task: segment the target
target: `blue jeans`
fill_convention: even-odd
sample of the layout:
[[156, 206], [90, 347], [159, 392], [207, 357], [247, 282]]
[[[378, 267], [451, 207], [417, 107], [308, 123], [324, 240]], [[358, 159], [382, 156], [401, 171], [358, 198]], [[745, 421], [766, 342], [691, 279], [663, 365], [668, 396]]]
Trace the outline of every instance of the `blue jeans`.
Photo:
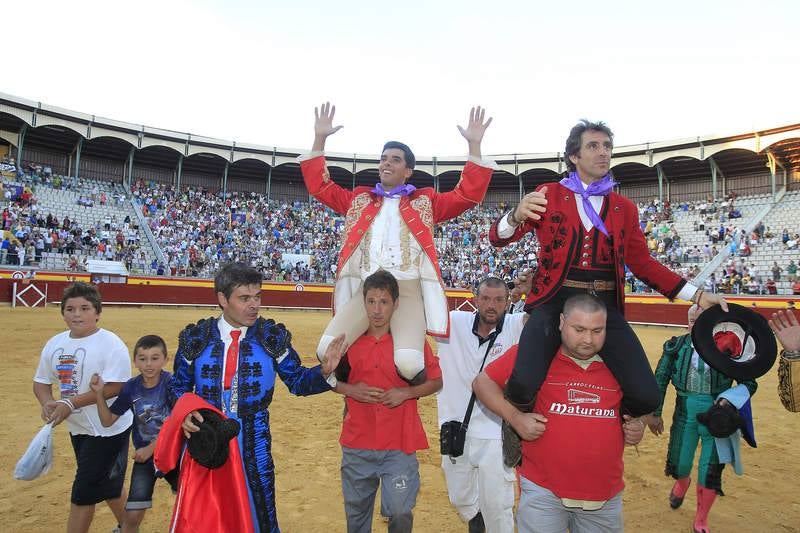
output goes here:
[[419, 466], [415, 453], [407, 454], [397, 450], [368, 450], [347, 448], [343, 447], [341, 473], [348, 533], [368, 533], [372, 531], [372, 518], [375, 498], [379, 485], [381, 489], [381, 513], [389, 518], [388, 531], [392, 533], [407, 533], [412, 531], [413, 521], [413, 510], [420, 485]]

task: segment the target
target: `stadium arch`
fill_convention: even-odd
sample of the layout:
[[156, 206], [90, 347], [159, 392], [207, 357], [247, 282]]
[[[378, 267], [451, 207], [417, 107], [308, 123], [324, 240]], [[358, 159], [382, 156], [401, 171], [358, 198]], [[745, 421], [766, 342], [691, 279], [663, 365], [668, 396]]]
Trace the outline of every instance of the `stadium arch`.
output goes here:
[[266, 194], [268, 191], [272, 166], [266, 162], [263, 158], [245, 157], [237, 159], [229, 165], [229, 172], [228, 176], [229, 190], [236, 192]]
[[[130, 185], [134, 178], [180, 186], [193, 184], [243, 192], [259, 192], [266, 189], [268, 196], [286, 200], [306, 198], [296, 159], [300, 151], [224, 140], [129, 123], [69, 110], [0, 93], [0, 137], [7, 153], [22, 164], [35, 163], [51, 166], [56, 173], [81, 175], [84, 171], [97, 179], [108, 179]], [[800, 123], [732, 135], [710, 135], [616, 147], [611, 164], [623, 190], [633, 195], [651, 193], [641, 183], [661, 184], [658, 197], [663, 200], [677, 194], [699, 198], [705, 193], [719, 198], [733, 189], [741, 194], [761, 192], [775, 196], [781, 190], [800, 187]], [[566, 169], [561, 153], [494, 155], [500, 168], [491, 189], [493, 196], [513, 198], [512, 185], [517, 178], [517, 198], [540, 183], [554, 179]], [[419, 158], [413, 179], [417, 184], [447, 190], [455, 185], [454, 172], [460, 172], [466, 157], [426, 157]], [[377, 181], [369, 169], [376, 169], [378, 157], [374, 155], [328, 153], [329, 168], [340, 168], [345, 174], [334, 173], [343, 186], [369, 183]], [[245, 160], [256, 160], [262, 163], [238, 163]]]

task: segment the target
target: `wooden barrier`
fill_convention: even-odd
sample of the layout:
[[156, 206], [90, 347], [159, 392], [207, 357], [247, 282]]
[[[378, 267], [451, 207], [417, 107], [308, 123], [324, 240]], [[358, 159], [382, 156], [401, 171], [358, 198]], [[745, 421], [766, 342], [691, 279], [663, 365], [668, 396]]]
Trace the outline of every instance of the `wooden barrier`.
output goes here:
[[[98, 284], [105, 305], [122, 305], [217, 306], [217, 300], [213, 290], [213, 280], [189, 278], [130, 277], [125, 284]], [[262, 305], [269, 307], [308, 309], [331, 309], [333, 286], [314, 284], [265, 282], [262, 287]], [[626, 318], [632, 323], [685, 326], [688, 303], [681, 301], [671, 302], [659, 295], [636, 295], [626, 296]], [[800, 296], [759, 297], [729, 296], [727, 301], [749, 307], [768, 318], [775, 311], [793, 306], [800, 308]], [[31, 283], [38, 284], [48, 283], [48, 303], [59, 303], [65, 287], [73, 281], [89, 281], [88, 274], [74, 274], [62, 272], [37, 272]], [[10, 270], [0, 270], [0, 303], [11, 303], [13, 296], [13, 281]], [[470, 291], [453, 289], [446, 292], [450, 309], [469, 308], [463, 306], [473, 298]]]

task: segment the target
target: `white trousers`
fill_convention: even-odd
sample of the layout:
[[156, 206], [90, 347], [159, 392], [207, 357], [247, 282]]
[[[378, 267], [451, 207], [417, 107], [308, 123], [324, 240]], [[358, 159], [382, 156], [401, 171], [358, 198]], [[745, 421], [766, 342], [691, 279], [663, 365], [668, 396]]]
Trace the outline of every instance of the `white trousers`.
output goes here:
[[448, 456], [442, 456], [442, 468], [445, 476], [449, 498], [465, 522], [471, 520], [478, 512], [482, 513], [487, 533], [513, 533], [514, 529], [513, 507], [514, 503], [514, 484], [516, 477], [514, 470], [505, 466], [503, 462], [501, 439], [480, 439], [467, 436], [463, 456], [452, 459]]
[[[424, 357], [424, 349], [426, 333], [426, 318], [419, 280], [399, 280], [398, 284], [399, 288], [399, 304], [391, 319], [390, 326], [393, 340], [395, 364], [401, 377], [410, 380], [425, 368]], [[343, 333], [346, 335], [346, 344], [351, 345], [368, 330], [369, 324], [362, 292], [363, 283], [350, 300], [341, 308], [337, 308], [336, 313], [326, 328], [318, 344], [317, 357], [321, 362], [329, 344], [334, 338]]]

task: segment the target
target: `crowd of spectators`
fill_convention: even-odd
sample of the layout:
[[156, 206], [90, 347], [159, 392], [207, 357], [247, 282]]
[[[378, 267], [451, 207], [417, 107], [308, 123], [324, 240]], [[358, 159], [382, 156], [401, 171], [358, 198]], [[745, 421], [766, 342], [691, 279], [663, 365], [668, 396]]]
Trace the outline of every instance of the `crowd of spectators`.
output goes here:
[[[705, 280], [706, 290], [735, 294], [776, 294], [776, 286], [783, 268], [775, 263], [769, 272], [759, 272], [753, 263], [746, 265], [746, 259], [752, 255], [753, 247], [763, 244], [775, 247], [781, 245], [788, 250], [796, 249], [800, 243], [800, 235], [785, 229], [778, 235], [761, 222], [750, 235], [736, 224], [743, 214], [736, 206], [736, 194], [732, 192], [725, 199], [717, 201], [709, 198], [705, 201], [679, 203], [676, 208], [691, 217], [696, 217], [691, 226], [695, 233], [700, 232], [707, 238], [700, 244], [684, 246], [673, 222], [674, 213], [669, 202], [660, 202], [656, 199], [649, 203], [638, 203], [641, 225], [651, 255], [688, 280], [694, 279], [700, 272], [700, 264], [708, 262], [722, 250], [728, 247], [730, 258], [720, 276], [714, 276]], [[628, 271], [628, 290], [635, 292], [650, 290]], [[796, 271], [796, 265], [791, 262], [785, 269]]]
[[469, 210], [458, 217], [437, 226], [434, 233], [443, 279], [446, 285], [458, 288], [473, 288], [485, 276], [490, 274], [512, 281], [520, 269], [535, 268], [537, 263], [538, 242], [529, 234], [517, 243], [513, 243], [501, 249], [494, 248], [489, 242], [488, 236], [489, 228], [493, 221], [509, 210], [510, 206], [501, 203], [494, 207], [482, 205]]
[[[246, 262], [261, 270], [266, 280], [329, 283], [333, 282], [338, 257], [340, 229], [345, 220], [312, 198], [309, 202], [276, 202], [256, 193], [216, 193], [200, 188], [186, 187], [179, 194], [172, 186], [138, 181], [130, 190], [147, 218], [158, 244], [167, 257], [168, 263], [163, 270], [175, 275], [210, 276], [223, 263], [230, 261]], [[496, 250], [488, 242], [488, 226], [506, 208], [502, 204], [493, 208], [480, 206], [468, 211], [458, 218], [437, 226], [435, 234], [444, 284], [455, 287], [473, 287], [481, 277], [490, 273], [511, 280], [520, 267], [536, 266], [536, 242], [530, 237], [502, 250]]]
[[[154, 259], [148, 264], [145, 253], [139, 248], [137, 228], [128, 217], [121, 221], [109, 215], [88, 228], [78, 227], [66, 217], [61, 220], [49, 213], [45, 216], [38, 207], [34, 192], [37, 185], [80, 192], [78, 203], [87, 206], [125, 203], [124, 192], [107, 193], [73, 178], [55, 175], [46, 167], [31, 165], [22, 175], [23, 189], [0, 188], [4, 204], [2, 224], [6, 233], [0, 249], [0, 263], [26, 265], [40, 260], [43, 252], [55, 251], [69, 256], [64, 267], [69, 270], [81, 270], [88, 256], [125, 262], [130, 271], [143, 274], [211, 277], [224, 262], [240, 261], [257, 267], [269, 281], [333, 283], [344, 219], [310, 197], [309, 202], [278, 202], [256, 193], [225, 193], [187, 186], [178, 192], [173, 186], [138, 180], [130, 190], [166, 259], [165, 264]], [[708, 262], [724, 247], [730, 247], [731, 257], [722, 274], [705, 280], [707, 290], [732, 293], [769, 294], [784, 274], [791, 283], [797, 281], [797, 264], [776, 265], [768, 272], [759, 272], [754, 263], [745, 264], [755, 245], [764, 244], [797, 249], [800, 236], [785, 229], [777, 234], [760, 224], [749, 236], [734, 223], [742, 214], [735, 206], [735, 193], [722, 201], [682, 202], [673, 207], [696, 218], [692, 229], [705, 234], [708, 240], [699, 245], [684, 245], [674, 222], [672, 204], [656, 200], [639, 204], [640, 223], [651, 255], [690, 281], [700, 273], [700, 265]], [[538, 244], [531, 235], [503, 249], [496, 249], [488, 243], [489, 224], [511, 207], [501, 203], [493, 206], [484, 204], [434, 228], [443, 281], [450, 287], [471, 288], [484, 276], [490, 274], [512, 280], [521, 268], [535, 268]], [[649, 290], [628, 272], [628, 290], [636, 292]]]
[[179, 193], [171, 186], [160, 184], [149, 184], [139, 181], [132, 188], [133, 197], [140, 206], [160, 247], [167, 259], [166, 269], [172, 275], [212, 276], [221, 264], [231, 261], [240, 261], [256, 267], [262, 272], [266, 280], [329, 283], [333, 280], [338, 253], [339, 228], [345, 220], [317, 202], [277, 202], [255, 193], [235, 193], [225, 194], [200, 188], [186, 187]]
[[[49, 187], [63, 189], [85, 188], [83, 180], [53, 175], [49, 168], [30, 164], [25, 170], [15, 169], [14, 181], [0, 181], [0, 195], [3, 199], [2, 224], [2, 233], [0, 241], [0, 264], [30, 266], [39, 264], [44, 253], [56, 252], [64, 255], [63, 269], [73, 271], [85, 270], [88, 258], [122, 261], [132, 270], [141, 265], [144, 254], [140, 249], [137, 228], [127, 216], [122, 221], [111, 215], [107, 215], [87, 227], [83, 226], [66, 216], [61, 219], [41, 208], [35, 193], [38, 187]], [[95, 188], [82, 197], [104, 204], [110, 200], [105, 192]], [[113, 197], [115, 202], [124, 201], [124, 196], [118, 194]], [[3, 159], [5, 165], [13, 165], [13, 160]]]

